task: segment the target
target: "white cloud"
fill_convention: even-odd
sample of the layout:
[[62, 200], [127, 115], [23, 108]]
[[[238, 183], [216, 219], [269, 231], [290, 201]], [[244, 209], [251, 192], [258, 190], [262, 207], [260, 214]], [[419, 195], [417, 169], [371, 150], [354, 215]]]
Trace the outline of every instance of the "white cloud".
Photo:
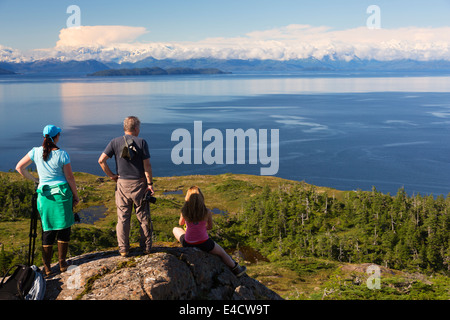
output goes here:
[[268, 30], [251, 32], [242, 37], [226, 39], [227, 38], [207, 39], [196, 44], [205, 47], [209, 46], [222, 48], [232, 54], [238, 53], [250, 56], [255, 55], [261, 58], [284, 60], [305, 58], [312, 57], [320, 59], [328, 55], [343, 59], [347, 59], [357, 56], [362, 59], [390, 60], [395, 59], [415, 59], [419, 60], [440, 59], [450, 60], [450, 27], [432, 28], [419, 28], [413, 27], [393, 29], [370, 29], [363, 27], [337, 31], [327, 27], [315, 27], [307, 25], [289, 25], [284, 27]]
[[4, 61], [19, 62], [21, 61], [23, 55], [21, 51], [8, 47], [0, 45], [0, 61]]
[[148, 32], [144, 27], [116, 26], [81, 26], [79, 27], [65, 28], [60, 31], [59, 40], [56, 45], [56, 47], [71, 47], [94, 46], [108, 46], [123, 43], [130, 43], [136, 40], [140, 36]]

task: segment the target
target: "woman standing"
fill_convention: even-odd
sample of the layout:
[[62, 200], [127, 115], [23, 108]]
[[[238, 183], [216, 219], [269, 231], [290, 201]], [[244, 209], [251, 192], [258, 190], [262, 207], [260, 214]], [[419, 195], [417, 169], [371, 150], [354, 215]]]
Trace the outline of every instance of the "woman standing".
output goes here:
[[[78, 204], [79, 199], [68, 153], [57, 146], [60, 136], [61, 129], [53, 125], [47, 125], [43, 131], [44, 140], [41, 147], [36, 147], [29, 151], [17, 164], [16, 169], [22, 176], [38, 183], [37, 191], [38, 195], [37, 203], [37, 207], [40, 214], [43, 231], [42, 238], [44, 271], [47, 276], [51, 274], [51, 270], [50, 266], [53, 252], [53, 244], [57, 238], [58, 244], [58, 252], [60, 271], [63, 272], [67, 270], [68, 265], [66, 261], [66, 257], [70, 238], [71, 228], [74, 222], [73, 207]], [[40, 179], [35, 178], [26, 168], [34, 162]]]

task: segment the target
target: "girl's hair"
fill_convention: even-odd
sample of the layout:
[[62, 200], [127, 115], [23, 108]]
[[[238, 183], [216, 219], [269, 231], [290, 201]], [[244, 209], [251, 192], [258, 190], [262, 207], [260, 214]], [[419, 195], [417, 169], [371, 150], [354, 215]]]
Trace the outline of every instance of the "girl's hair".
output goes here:
[[205, 220], [208, 212], [204, 202], [204, 197], [201, 191], [198, 187], [194, 186], [189, 188], [186, 194], [185, 199], [185, 203], [182, 208], [181, 211], [184, 218], [187, 222], [197, 222]]
[[59, 133], [54, 137], [49, 137], [48, 133], [45, 137], [42, 145], [43, 149], [43, 157], [44, 161], [47, 161], [52, 149], [56, 148], [59, 149], [59, 147], [57, 147], [53, 140], [59, 135]]

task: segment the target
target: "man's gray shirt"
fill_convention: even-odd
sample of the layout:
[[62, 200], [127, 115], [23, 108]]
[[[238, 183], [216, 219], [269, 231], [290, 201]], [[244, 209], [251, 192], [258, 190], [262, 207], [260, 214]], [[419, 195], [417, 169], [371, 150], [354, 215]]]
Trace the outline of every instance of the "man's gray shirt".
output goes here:
[[103, 152], [110, 158], [115, 157], [115, 160], [117, 172], [121, 179], [139, 179], [145, 177], [145, 173], [144, 169], [143, 160], [150, 158], [149, 148], [147, 142], [142, 138], [134, 136], [129, 135], [125, 135], [128, 141], [131, 138], [133, 141], [132, 145], [136, 148], [136, 153], [131, 160], [122, 158], [121, 155], [123, 148], [125, 144], [124, 136], [118, 137], [111, 140]]

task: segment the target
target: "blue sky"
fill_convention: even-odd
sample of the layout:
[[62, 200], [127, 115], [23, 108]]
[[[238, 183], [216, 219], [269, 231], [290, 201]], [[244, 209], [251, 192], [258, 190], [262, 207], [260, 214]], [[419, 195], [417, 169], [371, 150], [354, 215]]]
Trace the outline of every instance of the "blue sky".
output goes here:
[[450, 0], [407, 1], [401, 0], [379, 1], [374, 0], [310, 1], [280, 0], [228, 0], [224, 1], [208, 0], [108, 1], [44, 0], [35, 1], [13, 0], [0, 0], [0, 45], [22, 50], [54, 47], [59, 38], [59, 33], [66, 25], [66, 20], [71, 15], [66, 13], [67, 6], [74, 4], [81, 8], [81, 22], [82, 26], [114, 25], [143, 27], [148, 31], [137, 39], [143, 42], [198, 41], [209, 38], [230, 38], [242, 36], [255, 31], [269, 30], [291, 25], [327, 26], [335, 30], [343, 30], [364, 26], [369, 15], [365, 12], [368, 6], [374, 4], [381, 8], [381, 28], [386, 29], [408, 27], [445, 27], [450, 25]]

